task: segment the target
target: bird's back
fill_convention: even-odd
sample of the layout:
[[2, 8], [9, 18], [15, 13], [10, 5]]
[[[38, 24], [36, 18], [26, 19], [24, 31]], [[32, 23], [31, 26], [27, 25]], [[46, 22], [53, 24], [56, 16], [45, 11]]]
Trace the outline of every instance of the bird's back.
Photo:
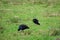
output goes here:
[[21, 30], [29, 29], [30, 28], [26, 25], [20, 25], [18, 31]]
[[40, 25], [40, 24], [37, 19], [33, 19], [33, 22], [36, 24]]

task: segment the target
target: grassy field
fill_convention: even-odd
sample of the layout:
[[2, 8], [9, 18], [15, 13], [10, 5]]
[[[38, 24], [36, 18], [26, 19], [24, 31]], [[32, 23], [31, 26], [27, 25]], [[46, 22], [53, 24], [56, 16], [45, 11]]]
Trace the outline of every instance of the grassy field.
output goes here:
[[[34, 4], [36, 3], [29, 4], [31, 3], [17, 4], [7, 4], [7, 2], [1, 2], [0, 0], [0, 40], [60, 40], [59, 37], [60, 39], [60, 5], [59, 4], [53, 5], [48, 5], [47, 3], [41, 4], [38, 3]], [[18, 27], [20, 24], [24, 24], [28, 25], [30, 29], [26, 30], [24, 30], [24, 32], [19, 31], [21, 32], [19, 32], [17, 31]], [[34, 18], [36, 18], [40, 21], [38, 22], [42, 25], [37, 25], [32, 22], [33, 17]]]

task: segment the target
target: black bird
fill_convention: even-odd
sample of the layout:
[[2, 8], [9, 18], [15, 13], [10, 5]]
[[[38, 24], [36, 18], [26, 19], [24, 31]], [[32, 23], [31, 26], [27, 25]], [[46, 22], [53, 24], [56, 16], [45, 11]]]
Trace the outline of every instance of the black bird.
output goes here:
[[33, 19], [33, 22], [38, 25], [40, 25], [39, 21], [37, 19]]
[[28, 29], [30, 28], [26, 25], [24, 24], [20, 24], [22, 25], [19, 25], [18, 31]]

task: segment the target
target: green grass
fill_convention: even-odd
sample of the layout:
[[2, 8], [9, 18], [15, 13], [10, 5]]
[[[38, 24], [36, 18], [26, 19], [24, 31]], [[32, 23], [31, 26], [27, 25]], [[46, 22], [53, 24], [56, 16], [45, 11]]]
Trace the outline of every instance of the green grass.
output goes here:
[[[47, 6], [47, 4], [35, 4], [33, 5], [34, 4], [12, 5], [12, 4], [1, 4], [1, 6], [0, 6], [0, 27], [3, 27], [4, 29], [2, 34], [1, 31], [0, 31], [0, 40], [55, 40], [55, 39], [60, 37], [60, 35], [57, 35], [57, 36], [49, 36], [48, 34], [50, 33], [48, 32], [50, 28], [57, 28], [57, 27], [60, 27], [60, 14], [59, 11], [60, 11], [60, 5], [52, 6], [51, 7]], [[18, 27], [20, 24], [25, 24], [28, 25], [30, 27], [30, 29], [26, 30], [24, 32], [19, 32], [17, 31]], [[37, 25], [32, 22], [32, 20], [33, 18], [37, 18], [39, 21], [41, 25]], [[15, 20], [14, 20], [14, 17], [16, 17], [17, 16], [18, 19], [17, 21], [19, 21], [19, 22], [15, 23], [10, 20], [12, 19], [14, 21], [17, 19], [15, 18]], [[59, 14], [56, 16], [55, 15], [51, 15], [51, 14], [53, 14], [53, 13], [56, 14], [56, 13]], [[51, 17], [49, 15], [51, 15]], [[59, 15], [59, 16], [58, 15]], [[1, 30], [1, 29], [0, 30]]]

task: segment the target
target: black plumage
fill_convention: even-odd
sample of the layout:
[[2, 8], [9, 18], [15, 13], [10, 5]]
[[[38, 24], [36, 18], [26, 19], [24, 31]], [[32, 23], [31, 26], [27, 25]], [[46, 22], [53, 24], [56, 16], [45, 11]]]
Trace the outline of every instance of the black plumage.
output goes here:
[[26, 25], [24, 24], [20, 24], [22, 25], [19, 25], [18, 31], [28, 29], [30, 28]]
[[40, 25], [39, 21], [37, 19], [33, 19], [33, 22], [38, 25]]

